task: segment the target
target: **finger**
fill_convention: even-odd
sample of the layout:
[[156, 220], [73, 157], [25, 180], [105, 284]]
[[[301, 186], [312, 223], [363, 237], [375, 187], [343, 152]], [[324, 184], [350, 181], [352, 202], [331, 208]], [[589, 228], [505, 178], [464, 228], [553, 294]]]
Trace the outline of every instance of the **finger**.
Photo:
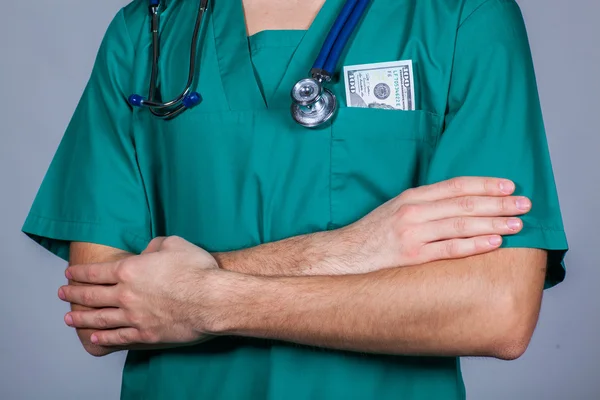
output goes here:
[[418, 187], [407, 191], [403, 195], [408, 202], [428, 202], [464, 196], [504, 196], [511, 195], [515, 189], [515, 184], [511, 181], [506, 179], [485, 177], [459, 177], [429, 185]]
[[521, 231], [523, 226], [522, 220], [518, 218], [511, 218], [499, 217], [495, 218], [487, 217], [454, 217], [430, 222], [419, 225], [418, 230], [416, 233], [418, 239], [424, 243], [457, 238], [465, 238], [488, 235], [510, 235], [515, 234]]
[[116, 288], [115, 286], [99, 286], [95, 285], [91, 286], [66, 285], [59, 289], [58, 295], [61, 300], [72, 303], [94, 308], [109, 307], [117, 307], [119, 303]]
[[158, 252], [160, 249], [166, 237], [156, 237], [149, 243], [147, 247], [141, 254], [151, 253], [154, 252]]
[[454, 259], [467, 257], [486, 253], [494, 250], [500, 247], [502, 243], [502, 236], [491, 235], [465, 239], [454, 239], [430, 243], [423, 247], [423, 252], [426, 262], [448, 259]]
[[103, 346], [127, 346], [142, 343], [139, 331], [134, 328], [119, 328], [121, 329], [107, 330], [95, 332], [91, 335], [92, 343]]
[[68, 267], [65, 272], [67, 279], [76, 281], [81, 283], [100, 284], [115, 284], [119, 282], [117, 274], [117, 270], [120, 265], [120, 261], [116, 261], [114, 262], [87, 264], [73, 265]]
[[418, 223], [456, 217], [470, 216], [483, 217], [505, 217], [523, 215], [530, 211], [531, 207], [531, 202], [528, 198], [512, 196], [506, 197], [490, 197], [468, 196], [456, 198], [440, 200], [435, 202], [425, 203], [418, 205], [418, 212], [413, 215], [412, 219]]
[[65, 321], [67, 325], [76, 328], [86, 328], [103, 330], [126, 327], [131, 327], [131, 323], [128, 322], [124, 310], [117, 308], [102, 308], [104, 309], [85, 311], [76, 311], [70, 312], [65, 315]]

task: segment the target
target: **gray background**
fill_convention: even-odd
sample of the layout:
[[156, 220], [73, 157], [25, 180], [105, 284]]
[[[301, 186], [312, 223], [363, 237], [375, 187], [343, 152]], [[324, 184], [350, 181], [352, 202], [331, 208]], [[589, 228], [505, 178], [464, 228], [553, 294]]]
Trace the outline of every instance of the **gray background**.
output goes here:
[[[64, 263], [20, 234], [20, 229], [34, 196], [89, 76], [98, 46], [110, 20], [126, 0], [83, 1], [79, 0], [0, 0], [0, 118], [0, 244], [2, 271], [0, 288], [0, 399], [74, 399], [97, 400], [117, 399], [124, 356], [120, 354], [98, 359], [87, 355], [77, 341], [75, 333], [64, 325], [62, 318], [68, 307], [56, 298], [57, 289], [63, 282]], [[501, 400], [564, 399], [577, 400], [600, 399], [600, 301], [598, 257], [600, 186], [600, 135], [598, 120], [600, 112], [600, 2], [596, 0], [521, 0], [533, 50], [555, 173], [571, 250], [567, 260], [570, 268], [566, 282], [546, 293], [540, 322], [529, 350], [521, 359], [511, 363], [488, 359], [463, 359], [469, 399]]]

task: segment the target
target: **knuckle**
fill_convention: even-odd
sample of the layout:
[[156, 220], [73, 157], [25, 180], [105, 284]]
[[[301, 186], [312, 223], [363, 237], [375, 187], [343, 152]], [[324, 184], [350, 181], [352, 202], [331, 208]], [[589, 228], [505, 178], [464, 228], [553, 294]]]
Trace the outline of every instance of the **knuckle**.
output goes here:
[[453, 226], [455, 231], [460, 234], [464, 234], [466, 232], [468, 223], [466, 218], [456, 218], [455, 220], [454, 218]]
[[92, 304], [94, 301], [95, 297], [93, 293], [89, 291], [83, 291], [81, 295], [81, 299], [84, 304]]
[[98, 277], [98, 275], [96, 269], [92, 267], [90, 267], [86, 269], [86, 279], [90, 282], [95, 282]]
[[166, 237], [162, 243], [162, 247], [167, 249], [177, 245], [181, 243], [182, 239], [181, 237], [174, 235]]
[[463, 197], [458, 200], [458, 204], [461, 210], [466, 211], [464, 212], [470, 213], [474, 211], [475, 207], [475, 199], [472, 197]]
[[121, 330], [119, 330], [117, 336], [119, 343], [124, 344], [128, 343], [129, 342], [129, 338], [128, 335], [125, 331]]
[[104, 329], [108, 328], [108, 321], [104, 315], [100, 314], [96, 316], [95, 321], [95, 325], [102, 329]]
[[131, 315], [126, 316], [127, 321], [133, 326], [136, 327], [141, 327], [143, 323], [143, 319], [137, 314], [132, 313]]
[[148, 330], [140, 332], [140, 336], [141, 340], [145, 343], [151, 344], [155, 344], [159, 342], [159, 337], [154, 332]]
[[402, 231], [398, 232], [398, 239], [397, 237], [398, 242], [403, 244], [403, 247], [407, 247], [408, 243], [408, 242], [411, 238], [411, 234], [409, 231], [405, 230], [400, 230]]
[[156, 237], [152, 239], [149, 244], [148, 247], [151, 247], [157, 245], [161, 243], [163, 239], [162, 237]]
[[127, 342], [127, 335], [120, 330], [117, 332], [116, 338], [117, 336], [117, 342], [120, 344], [126, 344]]
[[443, 247], [444, 254], [450, 257], [454, 257], [458, 255], [459, 253], [459, 247], [457, 242], [453, 240], [449, 240], [451, 241], [447, 241]]
[[129, 282], [132, 280], [133, 276], [133, 270], [132, 266], [131, 261], [127, 260], [124, 260], [123, 262], [118, 265], [115, 271], [116, 276], [119, 281], [124, 282]]
[[398, 218], [401, 220], [409, 220], [415, 218], [419, 211], [419, 205], [413, 204], [405, 204], [401, 206], [400, 206], [396, 213]]
[[422, 247], [418, 245], [412, 245], [414, 246], [409, 246], [404, 249], [405, 256], [410, 260], [414, 260], [418, 259], [421, 255], [422, 251]]
[[404, 200], [409, 200], [416, 196], [417, 189], [415, 188], [410, 188], [402, 192], [398, 198]]
[[508, 203], [506, 198], [499, 198], [497, 206], [499, 211], [503, 213], [504, 212], [508, 211], [509, 207]]
[[125, 290], [118, 294], [117, 299], [119, 303], [119, 305], [125, 308], [129, 308], [129, 306], [133, 303], [134, 299], [134, 297], [131, 292]]
[[484, 178], [483, 181], [483, 189], [485, 193], [490, 193], [494, 192], [494, 188], [496, 187], [494, 180], [493, 180], [489, 178]]
[[462, 192], [465, 186], [465, 183], [466, 179], [461, 177], [456, 177], [458, 178], [453, 178], [447, 181], [447, 189], [454, 193], [458, 193]]
[[415, 227], [409, 227], [401, 226], [396, 232], [396, 239], [399, 244], [401, 244], [404, 249], [414, 247], [412, 246], [415, 242], [415, 238], [417, 235], [417, 231]]
[[405, 240], [409, 238], [414, 234], [414, 230], [410, 225], [404, 224], [397, 224], [395, 228], [395, 233], [400, 243], [405, 243]]

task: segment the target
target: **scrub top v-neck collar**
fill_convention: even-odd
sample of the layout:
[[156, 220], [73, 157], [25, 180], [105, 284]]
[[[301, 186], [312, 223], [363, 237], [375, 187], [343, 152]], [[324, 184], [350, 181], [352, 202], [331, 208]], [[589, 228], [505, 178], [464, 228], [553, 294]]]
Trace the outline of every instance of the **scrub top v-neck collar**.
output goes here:
[[[231, 110], [267, 109], [267, 107], [254, 73], [248, 41], [242, 0], [213, 0], [212, 15], [212, 22], [214, 33], [215, 45], [221, 78], [228, 103]], [[279, 108], [289, 108], [290, 96], [290, 91], [295, 82], [308, 76], [313, 63], [322, 47], [323, 42], [341, 7], [343, 0], [326, 0], [313, 22], [300, 42], [290, 61], [289, 66], [269, 102]]]
[[265, 30], [248, 37], [252, 63], [254, 68], [256, 78], [268, 108], [272, 108], [273, 104], [272, 101], [273, 95], [288, 67], [291, 59], [306, 32], [305, 30]]

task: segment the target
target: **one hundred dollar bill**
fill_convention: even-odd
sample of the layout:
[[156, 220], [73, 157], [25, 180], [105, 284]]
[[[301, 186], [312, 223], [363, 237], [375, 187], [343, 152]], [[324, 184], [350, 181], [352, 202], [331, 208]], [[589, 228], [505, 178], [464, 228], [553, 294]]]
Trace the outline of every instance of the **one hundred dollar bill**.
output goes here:
[[344, 72], [347, 106], [352, 107], [393, 109], [400, 110], [415, 110], [414, 78], [412, 60], [349, 66], [344, 66]]

